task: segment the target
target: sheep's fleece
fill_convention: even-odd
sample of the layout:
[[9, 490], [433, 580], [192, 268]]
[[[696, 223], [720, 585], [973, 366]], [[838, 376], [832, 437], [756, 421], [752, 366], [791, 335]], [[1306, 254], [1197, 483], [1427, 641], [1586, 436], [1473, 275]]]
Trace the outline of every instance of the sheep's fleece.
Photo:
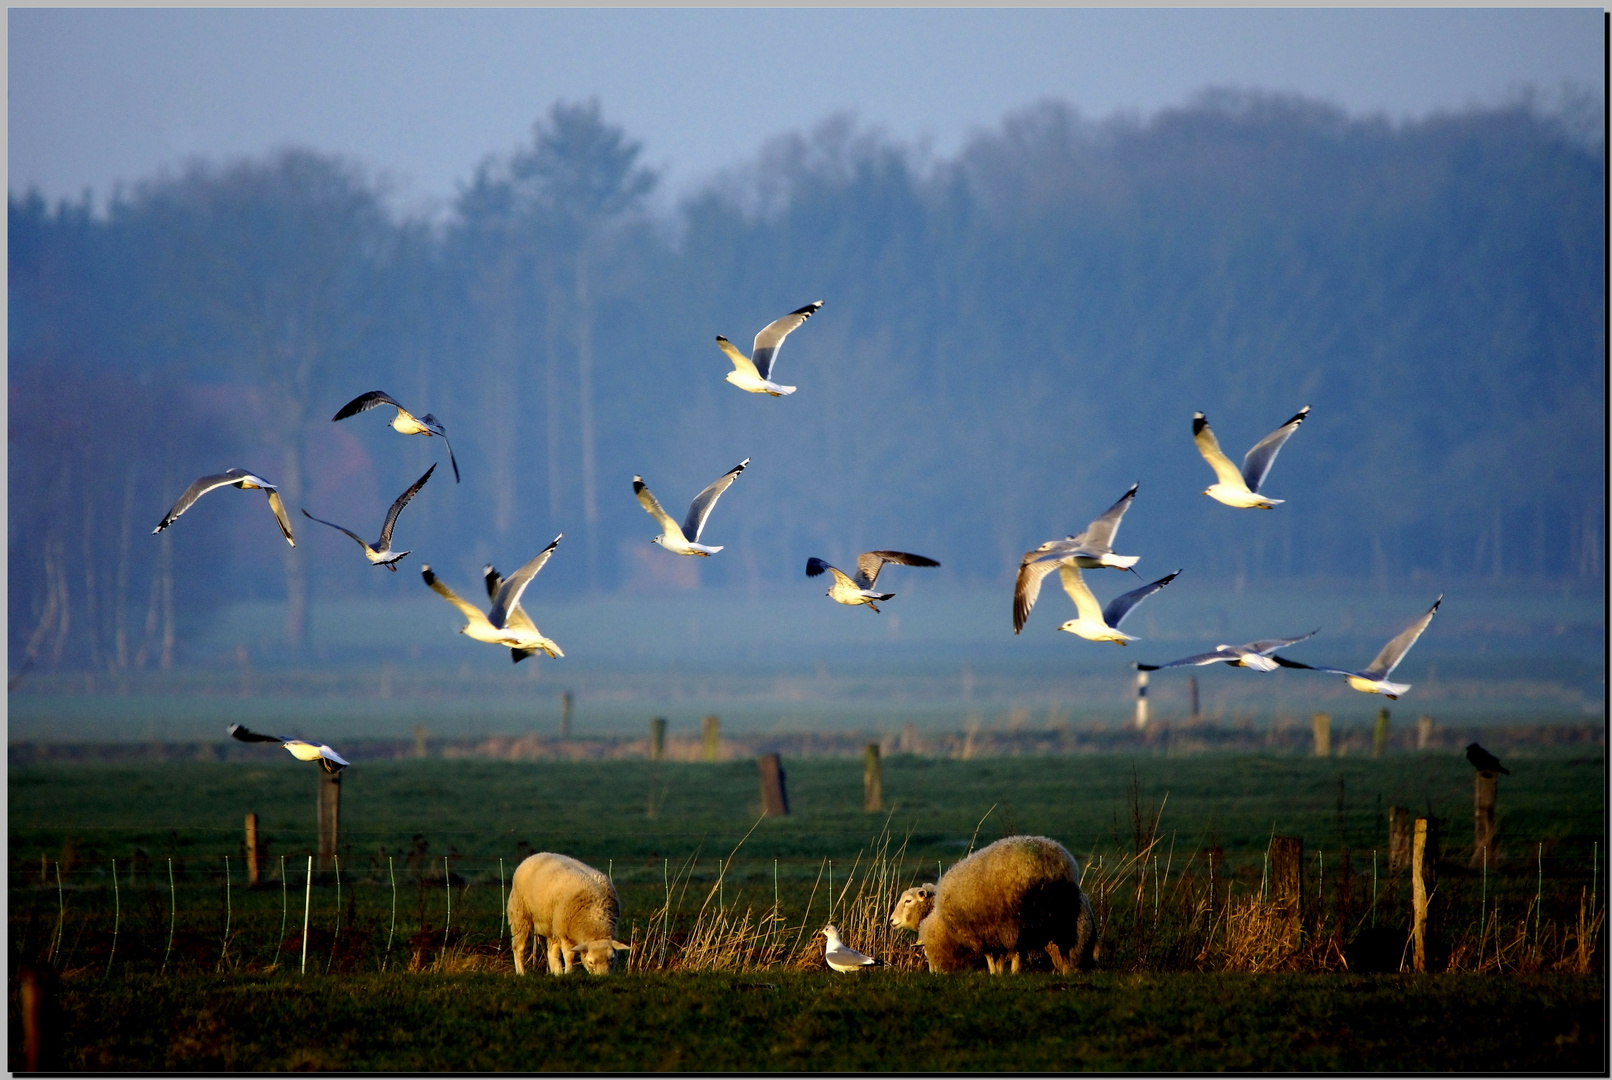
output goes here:
[[620, 910], [617, 894], [606, 875], [567, 855], [539, 852], [525, 859], [514, 872], [508, 910], [516, 972], [524, 975], [529, 939], [539, 938], [547, 941], [548, 970], [552, 974], [570, 973], [578, 962], [592, 975], [609, 974], [617, 954], [630, 947], [614, 939]]
[[939, 885], [925, 884], [905, 891], [891, 914], [891, 924], [916, 930], [932, 972], [951, 972], [977, 968], [982, 957], [990, 972], [1017, 971], [1044, 955], [1060, 973], [1091, 966], [1095, 950], [1095, 921], [1090, 902], [1080, 888], [1080, 866], [1063, 846], [1043, 836], [1013, 836], [999, 840], [962, 860], [943, 875]]

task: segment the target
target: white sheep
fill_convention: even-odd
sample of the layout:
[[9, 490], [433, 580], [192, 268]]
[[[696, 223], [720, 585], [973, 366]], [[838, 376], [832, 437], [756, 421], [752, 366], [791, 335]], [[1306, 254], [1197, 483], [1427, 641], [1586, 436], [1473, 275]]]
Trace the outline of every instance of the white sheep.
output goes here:
[[976, 967], [982, 955], [990, 973], [1020, 972], [1022, 958], [1044, 951], [1059, 972], [1065, 973], [1091, 965], [1096, 947], [1095, 920], [1090, 901], [1080, 888], [1080, 866], [1063, 846], [1045, 837], [1013, 836], [998, 841], [963, 859], [942, 876], [938, 887], [930, 882], [904, 891], [891, 914], [891, 925], [916, 930], [932, 972], [953, 972]]
[[614, 939], [620, 910], [617, 894], [606, 875], [569, 856], [547, 852], [530, 855], [515, 869], [508, 908], [516, 973], [524, 975], [529, 938], [547, 940], [548, 971], [552, 974], [570, 973], [578, 961], [591, 975], [609, 974], [617, 955], [630, 947]]

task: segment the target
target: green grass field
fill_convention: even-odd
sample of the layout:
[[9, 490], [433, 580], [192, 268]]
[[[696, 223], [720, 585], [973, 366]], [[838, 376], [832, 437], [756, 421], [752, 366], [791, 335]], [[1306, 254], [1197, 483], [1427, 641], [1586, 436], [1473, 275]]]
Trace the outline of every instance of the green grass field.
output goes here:
[[[273, 752], [260, 763], [33, 764], [9, 769], [9, 888], [13, 962], [42, 963], [60, 975], [58, 1042], [67, 1068], [1058, 1069], [1582, 1068], [1602, 1053], [1602, 966], [1605, 760], [1594, 751], [1540, 748], [1512, 756], [1500, 792], [1503, 865], [1485, 876], [1470, 871], [1472, 771], [1458, 753], [1393, 753], [1382, 759], [1213, 754], [1177, 758], [1105, 756], [938, 760], [897, 754], [884, 760], [885, 813], [863, 811], [860, 761], [786, 759], [792, 815], [758, 821], [760, 793], [754, 762], [654, 765], [641, 761], [547, 763], [423, 760], [361, 762], [343, 775], [341, 882], [305, 871], [314, 835], [315, 770]], [[1045, 833], [1081, 858], [1105, 925], [1098, 970], [1082, 976], [929, 977], [909, 936], [881, 925], [893, 891], [1011, 833]], [[622, 937], [637, 943], [630, 973], [609, 980], [513, 978], [501, 912], [501, 876], [531, 850], [562, 850], [610, 871], [622, 896]], [[1442, 820], [1442, 853], [1426, 975], [1358, 975], [1343, 960], [1362, 929], [1408, 925], [1408, 880], [1388, 874], [1386, 813], [1395, 804]], [[1305, 839], [1304, 948], [1276, 958], [1236, 947], [1240, 916], [1258, 911], [1272, 832]], [[810, 933], [828, 919], [832, 879], [836, 921], [896, 968], [853, 980], [826, 973]], [[701, 964], [741, 970], [691, 971], [694, 938], [714, 926], [736, 941], [777, 905], [766, 962], [719, 955]], [[266, 849], [263, 885], [244, 887], [242, 820], [257, 812]], [[302, 919], [307, 916], [309, 962], [301, 976]]]

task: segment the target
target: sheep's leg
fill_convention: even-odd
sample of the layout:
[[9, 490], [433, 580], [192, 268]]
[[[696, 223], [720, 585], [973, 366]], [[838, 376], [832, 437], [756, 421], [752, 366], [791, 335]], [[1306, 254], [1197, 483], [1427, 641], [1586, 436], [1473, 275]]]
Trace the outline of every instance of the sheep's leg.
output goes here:
[[1062, 974], [1069, 973], [1071, 966], [1071, 960], [1067, 958], [1064, 953], [1056, 942], [1048, 942], [1046, 949], [1056, 971]]
[[986, 953], [985, 956], [989, 973], [993, 975], [999, 974], [999, 967], [997, 959], [993, 953]]
[[1010, 956], [1011, 973], [1016, 975], [1020, 973], [1021, 965], [1021, 957], [1019, 952], [1012, 952]]
[[525, 970], [524, 958], [528, 947], [530, 934], [530, 923], [525, 919], [519, 916], [510, 919], [511, 940], [514, 963], [517, 975], [525, 975]]
[[550, 937], [548, 941], [548, 970], [551, 975], [560, 975], [569, 971], [569, 966], [562, 963], [563, 953], [563, 947], [558, 937]]

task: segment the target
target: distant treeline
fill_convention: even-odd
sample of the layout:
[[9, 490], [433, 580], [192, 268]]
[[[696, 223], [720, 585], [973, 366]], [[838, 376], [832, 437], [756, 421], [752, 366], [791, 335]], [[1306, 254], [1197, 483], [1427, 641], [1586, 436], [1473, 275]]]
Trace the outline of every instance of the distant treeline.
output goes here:
[[[1292, 575], [1595, 578], [1605, 569], [1605, 144], [1526, 102], [1397, 124], [1286, 96], [1214, 93], [1146, 120], [1087, 121], [1065, 104], [1040, 103], [975, 136], [953, 160], [935, 160], [842, 116], [786, 137], [659, 217], [649, 210], [657, 178], [596, 103], [554, 105], [520, 150], [483, 161], [442, 221], [399, 218], [380, 183], [353, 162], [300, 150], [229, 163], [197, 162], [111, 193], [104, 213], [15, 191], [9, 196], [10, 665], [166, 666], [181, 625], [240, 598], [288, 598], [287, 642], [305, 641], [309, 597], [416, 591], [422, 561], [471, 596], [485, 561], [509, 571], [565, 532], [541, 590], [769, 586], [798, 578], [808, 554], [844, 564], [865, 548], [896, 547], [941, 559], [940, 580], [1009, 581], [1021, 551], [1081, 528], [1136, 481], [1142, 486], [1117, 545], [1152, 569], [1231, 579]], [[443, 453], [439, 442], [386, 431], [390, 409], [331, 424], [339, 405], [377, 387], [447, 424], [465, 480], [442, 468], [401, 519], [396, 545], [415, 551], [397, 576], [367, 567], [347, 539], [302, 517], [300, 506], [374, 538], [387, 504]], [[1214, 479], [1191, 443], [1191, 414], [1203, 409], [1233, 459], [1306, 403], [1314, 408], [1267, 481], [1277, 510], [1233, 512], [1198, 494]], [[631, 496], [639, 472], [676, 514], [699, 488], [748, 455], [754, 463], [719, 506], [705, 539], [728, 547], [717, 559], [676, 559], [649, 546], [656, 527]], [[777, 377], [800, 392], [775, 400], [726, 386], [717, 333], [742, 345], [775, 316], [820, 298], [826, 305], [781, 351]], [[191, 478], [238, 464], [278, 482], [299, 534], [287, 548], [257, 493], [214, 493], [159, 539], [149, 532]]]

